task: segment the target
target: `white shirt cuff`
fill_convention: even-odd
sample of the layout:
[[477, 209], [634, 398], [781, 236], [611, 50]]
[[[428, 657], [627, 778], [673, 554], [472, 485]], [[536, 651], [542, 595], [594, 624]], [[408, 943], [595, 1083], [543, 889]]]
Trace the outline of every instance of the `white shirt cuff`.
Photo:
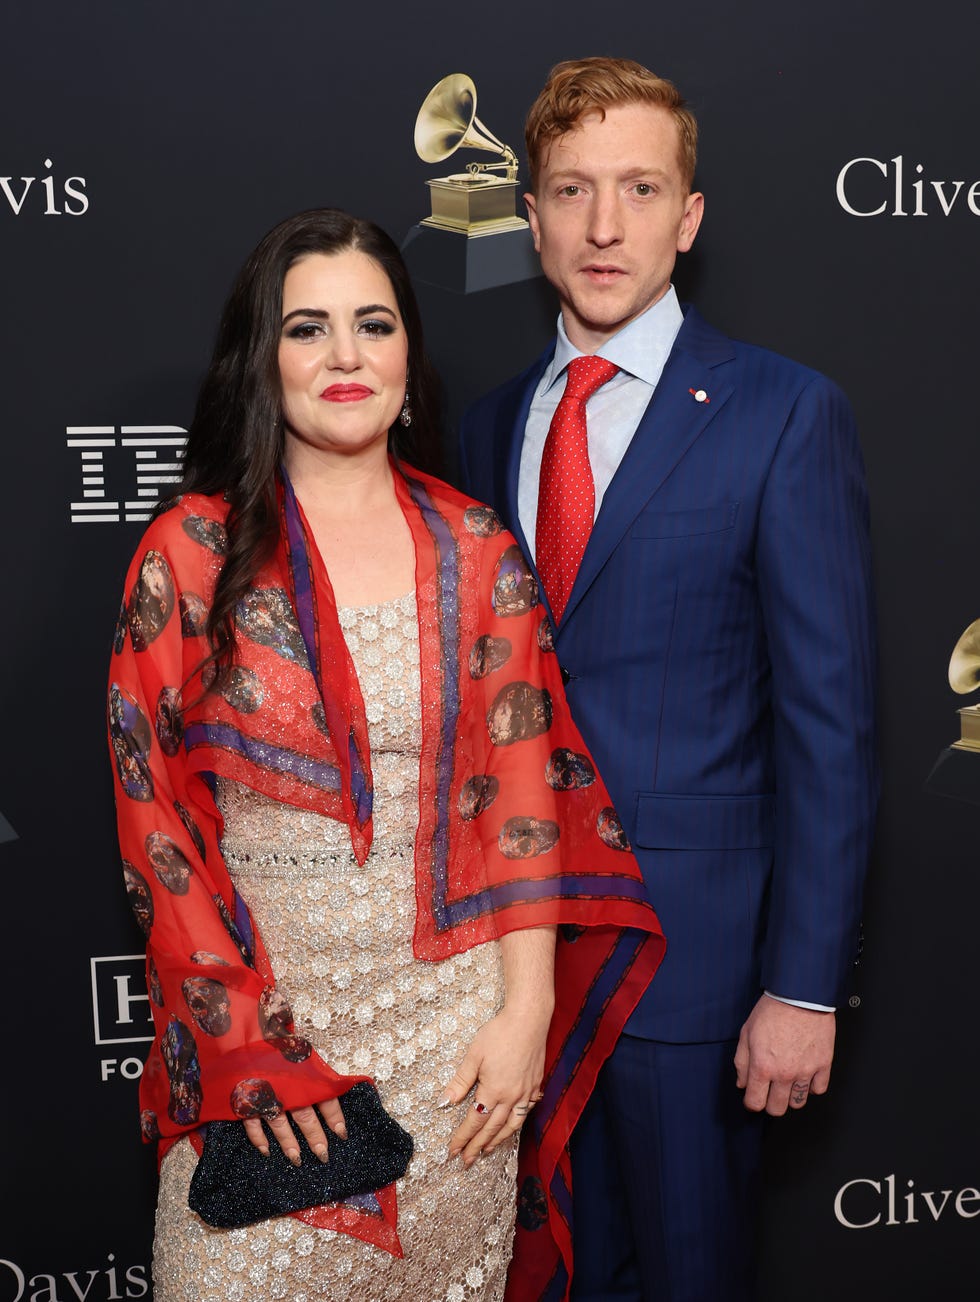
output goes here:
[[830, 1006], [782, 997], [766, 989], [764, 993], [769, 997], [785, 1004], [814, 1011], [823, 1012], [836, 1012], [835, 1006]]

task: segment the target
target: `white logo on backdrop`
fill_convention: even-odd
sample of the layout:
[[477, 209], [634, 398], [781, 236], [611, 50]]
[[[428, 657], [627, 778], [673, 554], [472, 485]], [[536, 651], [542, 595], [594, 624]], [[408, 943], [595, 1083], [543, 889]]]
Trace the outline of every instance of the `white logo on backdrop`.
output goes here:
[[908, 164], [902, 154], [887, 160], [865, 157], [852, 158], [841, 167], [836, 179], [836, 198], [843, 210], [854, 217], [896, 216], [926, 217], [932, 215], [950, 217], [955, 211], [980, 216], [980, 181], [930, 179], [924, 175], [926, 169], [922, 163]]
[[[51, 158], [45, 158], [42, 163], [49, 174], [41, 176], [0, 176], [0, 193], [14, 216], [29, 215], [55, 215], [82, 216], [89, 210], [89, 198], [86, 192], [87, 181], [84, 177], [76, 176], [60, 179], [53, 170], [54, 164]], [[0, 213], [4, 208], [0, 202]]]
[[[153, 1042], [153, 1023], [145, 977], [145, 954], [94, 957], [90, 958], [94, 1039], [97, 1046], [137, 1045]], [[100, 1062], [100, 1079], [104, 1083], [115, 1077], [131, 1081], [138, 1080], [144, 1070], [142, 1057], [120, 1051], [120, 1057], [103, 1057]]]
[[145, 955], [132, 955], [92, 957], [90, 961], [95, 1041], [97, 1045], [149, 1042], [153, 1040], [153, 1025], [145, 977]]
[[[24, 1269], [13, 1260], [0, 1258], [0, 1302], [38, 1302], [67, 1297], [75, 1297], [91, 1302], [110, 1302], [114, 1299], [134, 1299], [146, 1297], [149, 1293], [148, 1267], [143, 1264], [135, 1264], [125, 1267], [115, 1264], [115, 1254], [109, 1251], [106, 1255], [106, 1266], [101, 1269], [88, 1268], [59, 1274], [35, 1273], [28, 1278]], [[58, 1280], [64, 1280], [69, 1287], [59, 1292]]]
[[893, 1172], [881, 1180], [862, 1178], [850, 1180], [839, 1188], [834, 1201], [834, 1215], [839, 1224], [849, 1229], [864, 1229], [881, 1226], [931, 1225], [943, 1220], [950, 1222], [960, 1219], [971, 1220], [980, 1216], [980, 1188], [966, 1186], [959, 1189], [917, 1189], [913, 1179], [906, 1179], [901, 1190]]
[[66, 426], [67, 447], [79, 452], [82, 483], [80, 499], [70, 502], [71, 523], [111, 523], [148, 521], [157, 502], [170, 495], [170, 486], [178, 484], [182, 477], [186, 430], [179, 426], [161, 425], [122, 425], [116, 437], [116, 426]]

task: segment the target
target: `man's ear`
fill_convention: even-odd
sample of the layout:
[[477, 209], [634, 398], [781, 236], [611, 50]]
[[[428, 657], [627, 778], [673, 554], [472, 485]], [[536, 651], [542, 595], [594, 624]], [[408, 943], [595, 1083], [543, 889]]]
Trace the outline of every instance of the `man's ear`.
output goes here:
[[533, 238], [535, 251], [540, 253], [540, 231], [539, 222], [536, 205], [536, 199], [533, 193], [527, 192], [522, 196], [526, 206], [529, 224], [531, 229]]
[[677, 247], [678, 252], [687, 252], [692, 247], [703, 216], [704, 198], [702, 192], [694, 192], [688, 195], [678, 234]]

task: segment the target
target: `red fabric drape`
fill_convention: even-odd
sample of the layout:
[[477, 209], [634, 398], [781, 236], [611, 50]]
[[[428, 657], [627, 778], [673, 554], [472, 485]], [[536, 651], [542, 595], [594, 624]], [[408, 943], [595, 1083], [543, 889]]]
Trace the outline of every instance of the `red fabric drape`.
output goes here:
[[[236, 668], [221, 693], [206, 692], [204, 621], [226, 548], [224, 501], [189, 494], [150, 525], [130, 568], [111, 666], [109, 720], [126, 888], [147, 941], [148, 979], [157, 1036], [140, 1085], [144, 1136], [169, 1143], [207, 1121], [334, 1098], [359, 1078], [337, 1076], [273, 1005], [274, 980], [262, 944], [220, 858], [221, 820], [211, 794], [211, 774], [238, 780], [267, 795], [347, 822], [359, 861], [370, 846], [370, 756], [363, 708], [325, 569], [287, 483], [283, 492], [282, 543], [238, 608]], [[520, 927], [559, 924], [556, 1012], [549, 1037], [545, 1095], [525, 1129], [519, 1195], [518, 1247], [511, 1275], [512, 1297], [561, 1296], [571, 1269], [566, 1142], [602, 1062], [657, 966], [665, 943], [608, 796], [568, 713], [547, 621], [530, 571], [495, 514], [418, 471], [394, 468], [395, 487], [415, 542], [422, 687], [422, 748], [416, 860], [416, 956], [434, 961]], [[339, 1204], [302, 1214], [304, 1220], [358, 1235], [396, 1252], [394, 1190], [380, 1193], [375, 1214]]]

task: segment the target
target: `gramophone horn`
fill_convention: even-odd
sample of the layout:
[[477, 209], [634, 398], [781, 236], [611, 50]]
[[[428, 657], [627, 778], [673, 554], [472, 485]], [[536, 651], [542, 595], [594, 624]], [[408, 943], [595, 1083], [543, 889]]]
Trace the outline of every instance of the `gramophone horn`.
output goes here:
[[973, 691], [980, 687], [980, 620], [976, 620], [968, 626], [955, 645], [950, 661], [948, 673], [949, 682], [952, 689], [959, 694], [965, 694]]
[[422, 160], [429, 163], [441, 162], [463, 146], [506, 156], [512, 152], [495, 137], [476, 116], [476, 89], [473, 80], [464, 73], [446, 76], [430, 90], [419, 111], [415, 125], [414, 140], [417, 153]]

